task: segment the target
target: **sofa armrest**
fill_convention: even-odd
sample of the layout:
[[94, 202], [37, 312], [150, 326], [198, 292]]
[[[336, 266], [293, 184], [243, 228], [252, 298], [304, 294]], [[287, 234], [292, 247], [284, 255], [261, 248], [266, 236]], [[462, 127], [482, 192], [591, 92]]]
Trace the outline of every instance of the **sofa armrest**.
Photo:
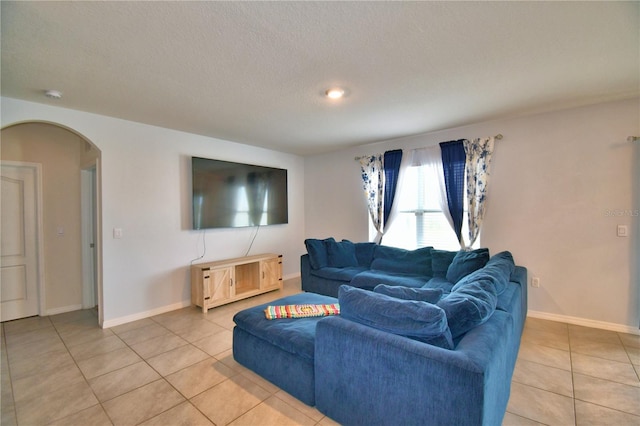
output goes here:
[[510, 281], [516, 282], [520, 284], [521, 292], [521, 298], [522, 314], [521, 323], [524, 324], [527, 315], [528, 309], [528, 271], [526, 267], [520, 266], [516, 266], [515, 269], [510, 278]]
[[309, 291], [305, 287], [305, 283], [310, 281], [311, 271], [311, 266], [309, 256], [308, 254], [303, 254], [300, 258], [301, 283], [302, 289], [304, 291]]
[[509, 340], [515, 338], [510, 313], [496, 312], [487, 322], [467, 333], [454, 350], [448, 350], [377, 330], [339, 317], [331, 317], [322, 320], [317, 324], [315, 350], [316, 406], [322, 412], [340, 423], [369, 425], [380, 424], [482, 424], [493, 425], [501, 423], [508, 402], [513, 365], [508, 361]]
[[311, 267], [309, 256], [308, 254], [303, 254], [300, 259], [301, 273], [304, 273], [309, 274]]

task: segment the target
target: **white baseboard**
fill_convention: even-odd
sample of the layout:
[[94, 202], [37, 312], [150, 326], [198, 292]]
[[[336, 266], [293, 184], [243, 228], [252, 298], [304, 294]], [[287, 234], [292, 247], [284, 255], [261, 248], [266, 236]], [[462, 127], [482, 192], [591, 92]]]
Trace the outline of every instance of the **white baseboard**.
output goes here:
[[44, 316], [50, 316], [68, 312], [75, 311], [83, 309], [83, 308], [82, 304], [79, 304], [75, 305], [71, 305], [63, 307], [55, 308], [46, 310]]
[[191, 300], [184, 300], [184, 301], [169, 305], [147, 311], [142, 312], [126, 316], [108, 320], [105, 320], [102, 325], [102, 329], [110, 328], [119, 325], [142, 319], [150, 317], [168, 312], [179, 309], [187, 307], [191, 305]]
[[289, 280], [291, 279], [300, 278], [301, 276], [301, 274], [299, 273], [293, 273], [295, 274], [291, 274], [284, 276], [283, 277], [283, 281]]
[[[139, 313], [104, 321], [102, 325], [104, 329], [146, 318], [183, 308], [190, 306], [192, 301], [188, 300], [184, 300], [184, 301], [162, 307]], [[283, 277], [283, 281], [300, 277], [300, 272]], [[81, 305], [77, 305], [79, 306], [69, 310], [74, 310], [81, 309]]]
[[527, 316], [534, 318], [542, 319], [566, 323], [576, 325], [606, 330], [631, 334], [640, 335], [640, 329], [636, 327], [620, 324], [606, 322], [587, 319], [576, 317], [554, 314], [543, 312], [529, 310]]

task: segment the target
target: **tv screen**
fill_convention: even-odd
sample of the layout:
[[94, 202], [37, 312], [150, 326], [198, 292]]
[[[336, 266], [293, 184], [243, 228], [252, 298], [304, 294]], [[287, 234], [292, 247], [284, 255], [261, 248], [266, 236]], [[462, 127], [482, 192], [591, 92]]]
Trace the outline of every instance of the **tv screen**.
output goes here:
[[193, 219], [193, 229], [259, 226], [288, 223], [287, 174], [287, 170], [204, 158], [192, 157]]

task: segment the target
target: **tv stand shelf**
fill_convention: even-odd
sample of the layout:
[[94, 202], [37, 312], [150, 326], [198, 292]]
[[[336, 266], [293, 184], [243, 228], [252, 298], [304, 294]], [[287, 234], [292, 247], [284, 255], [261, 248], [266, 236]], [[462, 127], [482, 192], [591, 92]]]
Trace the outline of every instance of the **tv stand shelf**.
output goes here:
[[196, 264], [191, 265], [191, 302], [202, 309], [204, 314], [211, 308], [271, 291], [283, 289], [282, 270], [282, 255], [269, 253], [264, 254]]

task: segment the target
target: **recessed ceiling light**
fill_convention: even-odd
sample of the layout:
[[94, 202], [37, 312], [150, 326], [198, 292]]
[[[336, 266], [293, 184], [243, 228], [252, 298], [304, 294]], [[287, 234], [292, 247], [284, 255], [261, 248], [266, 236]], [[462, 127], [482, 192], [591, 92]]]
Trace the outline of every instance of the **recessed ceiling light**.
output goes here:
[[45, 92], [45, 96], [51, 99], [53, 99], [58, 100], [62, 98], [62, 94], [60, 91], [56, 90], [46, 90]]
[[326, 96], [332, 99], [338, 99], [343, 97], [345, 93], [345, 90], [341, 88], [333, 88], [329, 89], [325, 92]]

